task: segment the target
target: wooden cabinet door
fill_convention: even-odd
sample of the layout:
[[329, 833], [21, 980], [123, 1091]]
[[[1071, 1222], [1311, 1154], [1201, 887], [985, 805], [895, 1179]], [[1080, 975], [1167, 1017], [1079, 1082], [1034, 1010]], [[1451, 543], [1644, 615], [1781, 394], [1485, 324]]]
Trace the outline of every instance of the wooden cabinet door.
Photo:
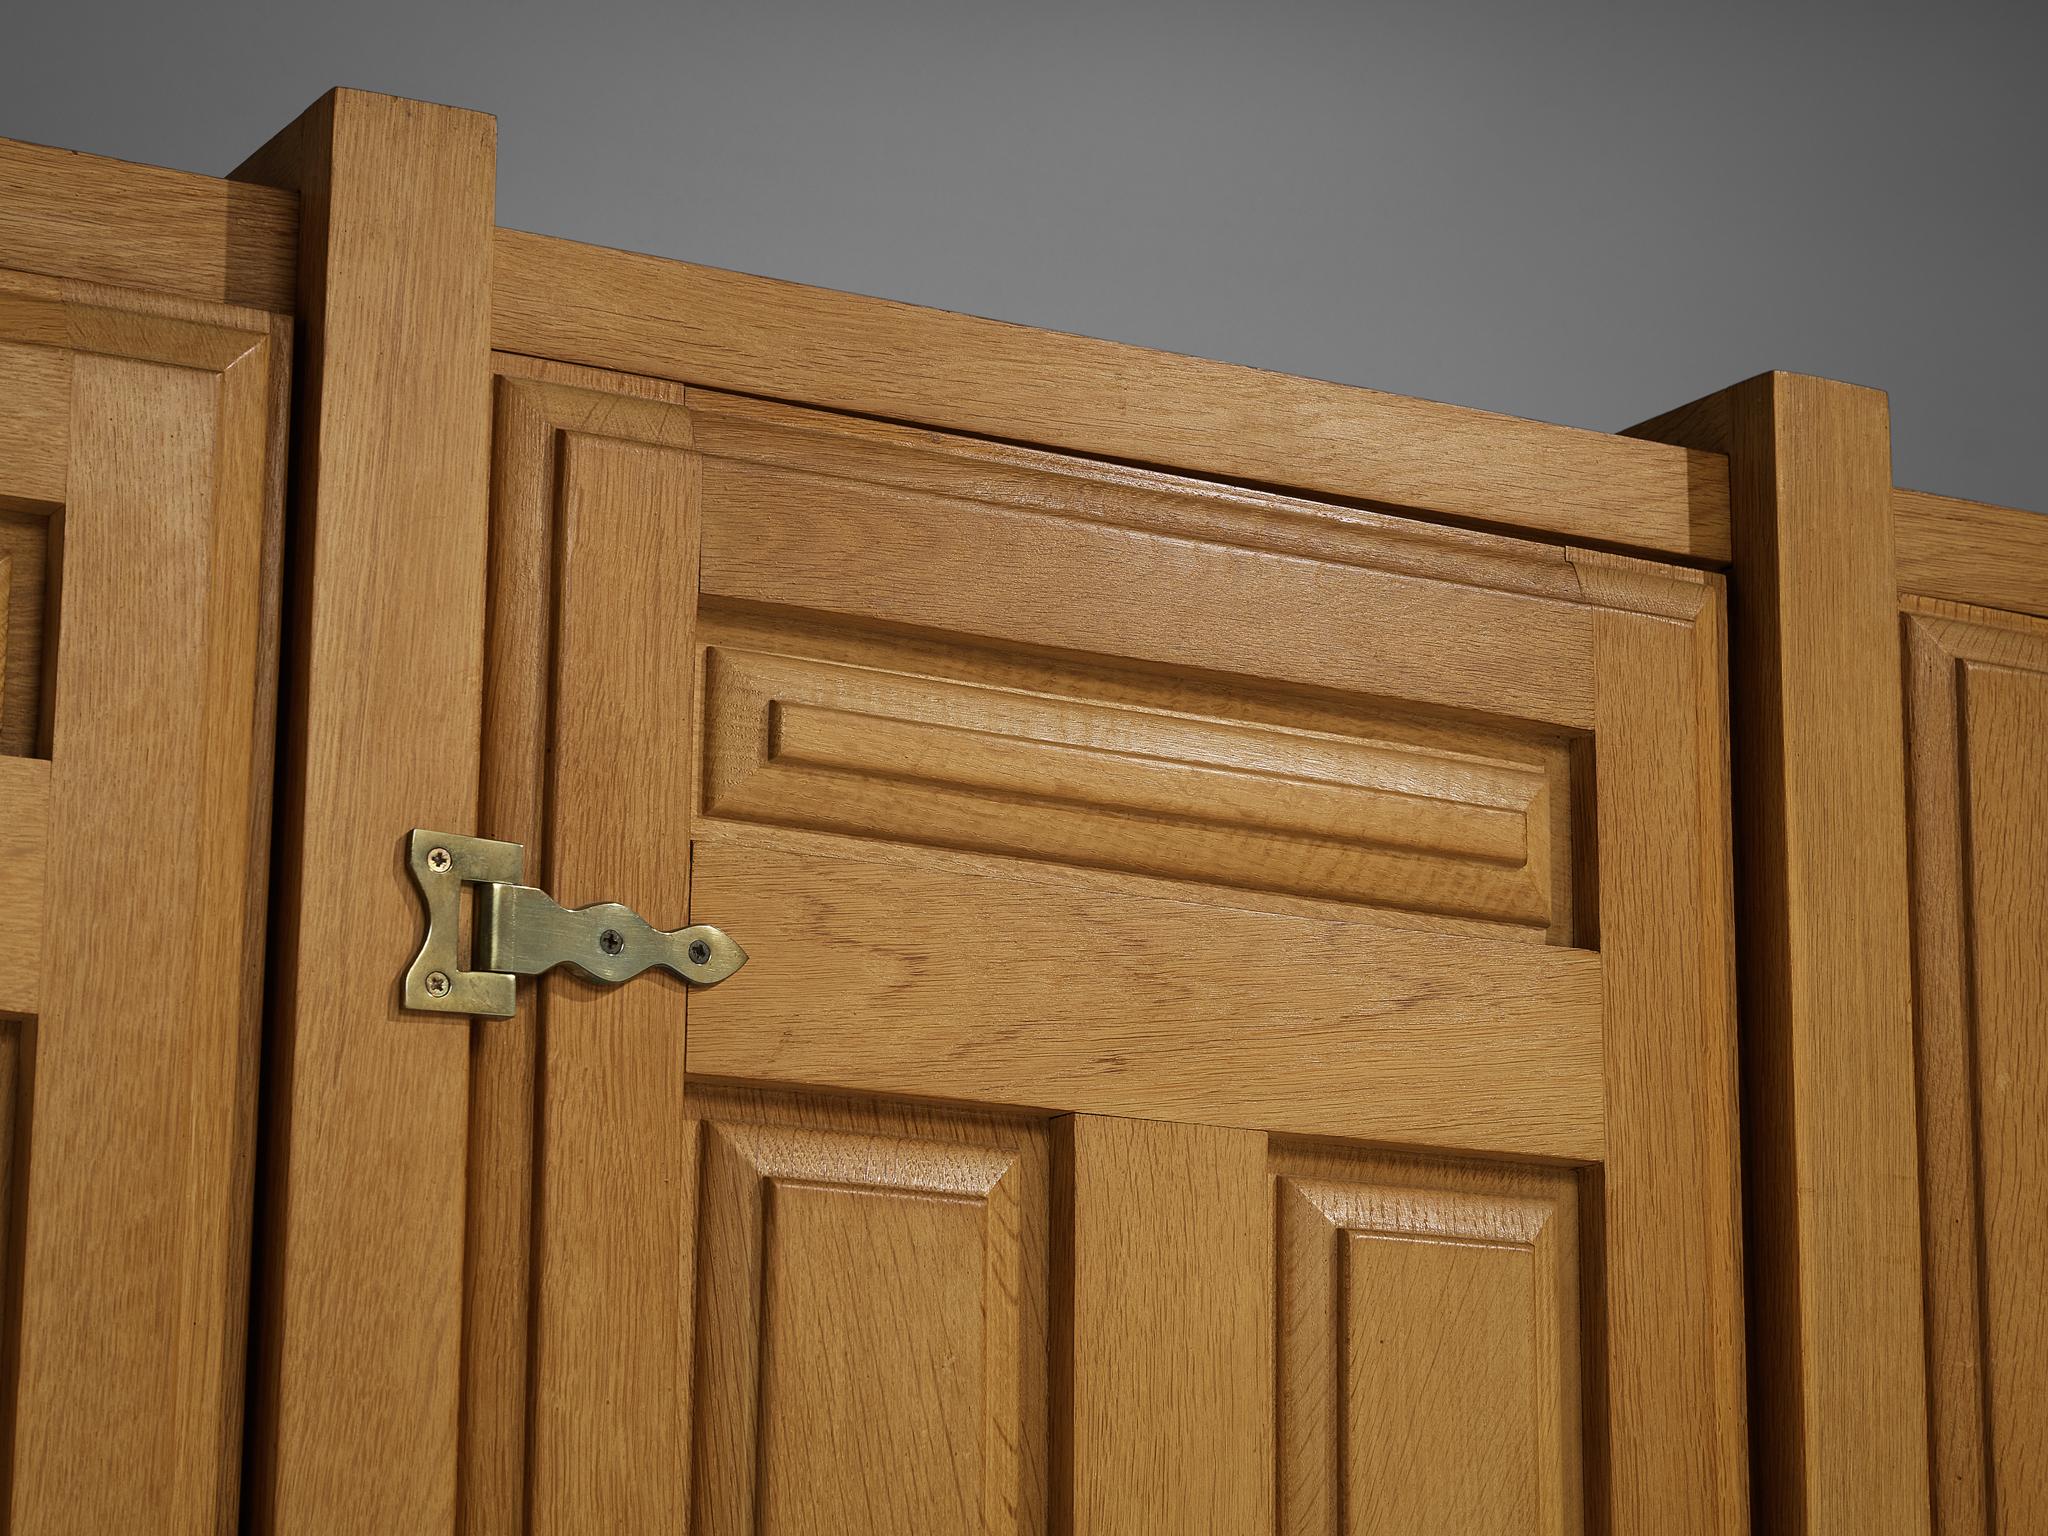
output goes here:
[[564, 902], [625, 901], [662, 926], [717, 923], [752, 956], [732, 980], [700, 992], [654, 977], [604, 989], [557, 972], [474, 1035], [461, 1506], [468, 1530], [866, 1531], [1739, 1532], [1746, 1519], [1721, 586], [1711, 577], [764, 402], [504, 358], [498, 388], [481, 832], [528, 845], [528, 873]]
[[287, 324], [264, 314], [0, 271], [0, 1207], [0, 1282], [5, 1292], [0, 1424], [13, 1532], [232, 1530], [236, 1520], [275, 668], [276, 567]]
[[1916, 1013], [1935, 1530], [1942, 1536], [1988, 1536], [2039, 1529], [2048, 1511], [2048, 1313], [2041, 1278], [2048, 1255], [2048, 960], [2048, 620], [1914, 598], [1905, 619], [1916, 965]]

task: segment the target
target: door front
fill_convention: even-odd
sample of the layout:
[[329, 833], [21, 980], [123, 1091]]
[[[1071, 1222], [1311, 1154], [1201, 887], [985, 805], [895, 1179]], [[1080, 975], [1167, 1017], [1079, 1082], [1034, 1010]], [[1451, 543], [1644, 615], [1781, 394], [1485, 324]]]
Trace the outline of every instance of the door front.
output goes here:
[[[0, 270], [0, 1214], [0, 1527], [23, 1533], [226, 1530], [236, 1521], [269, 811], [286, 323], [265, 313]], [[46, 250], [68, 255], [69, 227], [52, 224]]]
[[466, 1529], [743, 1531], [1738, 1532], [1746, 1523], [1721, 589], [1713, 578], [1051, 454], [507, 357], [499, 359], [481, 833], [526, 846], [526, 877], [566, 904], [623, 901], [661, 927], [713, 923], [747, 950], [745, 967], [709, 989], [652, 974], [609, 988], [558, 970], [473, 1034], [461, 1502]]

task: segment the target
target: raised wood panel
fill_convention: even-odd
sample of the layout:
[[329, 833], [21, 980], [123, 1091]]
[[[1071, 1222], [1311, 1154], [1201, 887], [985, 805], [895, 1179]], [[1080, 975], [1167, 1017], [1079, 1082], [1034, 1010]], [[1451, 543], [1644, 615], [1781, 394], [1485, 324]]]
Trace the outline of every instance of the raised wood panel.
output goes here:
[[755, 1533], [1043, 1530], [1046, 1509], [1050, 1191], [1045, 1127], [1025, 1120], [693, 1088], [689, 1104], [702, 1136], [696, 1233], [697, 1296], [692, 1528], [706, 1536]]
[[1094, 702], [1080, 697], [1081, 680], [1050, 675], [1031, 693], [716, 645], [706, 654], [705, 810], [713, 815], [1491, 921], [1505, 932], [1569, 940], [1569, 912], [1554, 912], [1553, 862], [1570, 863], [1551, 843], [1561, 826], [1552, 813], [1550, 764], [1509, 761], [1366, 737], [1348, 737]]
[[1712, 562], [1728, 558], [1728, 471], [1724, 457], [1593, 433], [779, 282], [507, 230], [496, 236], [493, 341], [501, 349], [1090, 454], [1499, 524]]
[[2041, 1389], [2048, 1335], [2038, 1279], [2048, 1260], [2048, 1210], [2039, 1198], [2048, 1172], [2048, 1011], [2041, 986], [2042, 934], [2048, 931], [2048, 776], [2042, 773], [2041, 743], [2048, 738], [2048, 623], [1926, 600], [1913, 605], [1906, 620], [1921, 1180], [1926, 1210], [1925, 1278], [1935, 1530], [1942, 1536], [1984, 1536], [2021, 1531], [2048, 1502], [2048, 1394]]
[[691, 997], [689, 1072], [1111, 1115], [1160, 1118], [1594, 1161], [1604, 1152], [1600, 957], [1587, 951], [1189, 903], [1008, 872], [971, 857], [917, 849], [893, 858], [845, 840], [706, 825], [693, 852], [692, 916], [727, 927], [751, 952], [744, 978]]
[[2021, 1528], [2048, 1511], [2048, 1312], [2043, 1282], [2048, 1273], [2048, 986], [2043, 985], [2048, 946], [2048, 673], [1977, 664], [1966, 668], [1961, 685], [1969, 795], [1969, 847], [1979, 1168], [1990, 1460], [1995, 1479], [1994, 1505], [2003, 1531]]
[[1579, 1228], [1576, 1178], [1567, 1171], [1501, 1169], [1295, 1146], [1277, 1152], [1280, 1530], [1301, 1535], [1423, 1532], [1576, 1534], [1584, 1520], [1580, 1352]]
[[[5, 703], [9, 747], [45, 749], [47, 761], [0, 755], [0, 1008], [34, 1013], [11, 1032], [10, 1090], [19, 1096], [8, 1214], [17, 1269], [4, 1439], [11, 1445], [11, 1530], [228, 1530], [237, 1522], [258, 1031], [263, 956], [287, 327], [260, 314], [0, 273], [0, 334], [64, 352], [62, 427], [64, 508], [18, 498], [21, 480], [0, 484], [0, 520], [10, 531]], [[44, 695], [18, 691], [23, 673], [44, 679]], [[41, 972], [32, 997], [23, 994], [24, 969]], [[64, 624], [45, 623], [61, 590]]]

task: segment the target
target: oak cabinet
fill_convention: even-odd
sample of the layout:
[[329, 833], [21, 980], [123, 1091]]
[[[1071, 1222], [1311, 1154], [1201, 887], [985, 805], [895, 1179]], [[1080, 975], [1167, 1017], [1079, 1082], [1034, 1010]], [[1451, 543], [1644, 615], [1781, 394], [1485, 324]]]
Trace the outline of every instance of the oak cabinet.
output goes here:
[[609, 900], [725, 929], [752, 958], [717, 988], [547, 980], [510, 1021], [478, 1023], [471, 1138], [524, 1164], [472, 1161], [468, 1499], [551, 1530], [655, 1524], [687, 1507], [695, 1530], [1222, 1528], [1496, 1531], [1583, 1530], [1589, 1501], [1623, 1528], [1730, 1530], [1743, 1519], [1742, 1406], [1720, 585], [1712, 578], [813, 410], [505, 359], [497, 389], [481, 827], [525, 846], [562, 902]]
[[[1608, 436], [595, 249], [494, 225], [495, 124], [481, 113], [335, 91], [220, 182], [0, 142], [0, 1428], [12, 1530], [1587, 1533], [2011, 1536], [2042, 1513], [2048, 899], [2048, 520], [1893, 490], [1882, 394], [1772, 373]], [[494, 976], [509, 1017], [433, 1009], [403, 981], [422, 940], [413, 830], [506, 842], [524, 878], [564, 904], [624, 903], [660, 928], [715, 924], [748, 954], [722, 982]], [[500, 897], [474, 893], [449, 964], [482, 968]], [[640, 938], [565, 922], [612, 958]]]

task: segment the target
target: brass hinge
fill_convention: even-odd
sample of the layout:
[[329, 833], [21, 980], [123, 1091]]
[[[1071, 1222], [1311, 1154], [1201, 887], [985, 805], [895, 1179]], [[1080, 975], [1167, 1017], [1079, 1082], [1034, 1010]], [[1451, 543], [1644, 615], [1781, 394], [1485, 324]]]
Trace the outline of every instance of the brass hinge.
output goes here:
[[[711, 986], [733, 975], [749, 958], [739, 944], [715, 926], [696, 925], [673, 931], [657, 930], [629, 907], [611, 902], [566, 910], [540, 889], [522, 884], [524, 848], [518, 843], [414, 829], [408, 839], [408, 866], [425, 903], [428, 927], [424, 942], [404, 978], [403, 995], [407, 1008], [463, 1016], [511, 1017], [515, 1011], [516, 976], [540, 974], [563, 964], [592, 981], [618, 984], [654, 967], [665, 968], [692, 985]], [[473, 969], [462, 967], [459, 951], [460, 886], [475, 885]]]

